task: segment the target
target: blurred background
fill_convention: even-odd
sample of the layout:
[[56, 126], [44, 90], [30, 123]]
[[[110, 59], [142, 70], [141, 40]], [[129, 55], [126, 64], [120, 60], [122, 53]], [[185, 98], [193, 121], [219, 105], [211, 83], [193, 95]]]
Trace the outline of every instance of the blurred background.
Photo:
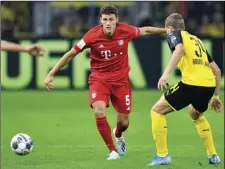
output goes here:
[[[171, 1], [163, 2], [158, 1], [150, 2], [74, 2], [12, 2], [3, 1], [1, 4], [1, 39], [13, 41], [26, 45], [31, 43], [38, 42], [47, 48], [48, 52], [44, 58], [38, 58], [20, 57], [25, 53], [2, 52], [2, 89], [44, 88], [43, 80], [47, 73], [62, 55], [66, 52], [91, 28], [99, 24], [99, 11], [102, 5], [112, 4], [119, 8], [119, 20], [134, 25], [138, 27], [145, 26], [151, 26], [164, 27], [164, 21], [166, 17], [172, 13], [177, 12], [182, 14], [185, 20], [186, 26], [186, 30], [202, 38], [206, 48], [224, 72], [224, 54], [223, 50], [224, 38], [224, 2], [208, 2]], [[131, 77], [133, 88], [143, 89], [150, 88], [156, 88], [157, 82], [171, 55], [164, 36], [152, 35], [153, 36], [141, 37], [131, 42], [129, 46], [129, 50], [131, 70]], [[88, 58], [89, 50], [86, 50], [81, 57], [77, 58], [58, 74], [55, 83], [56, 88], [63, 88], [88, 89], [87, 80], [89, 73], [89, 62]], [[171, 79], [171, 84], [176, 83], [179, 79], [180, 74], [177, 69]], [[7, 55], [14, 55], [14, 57], [7, 57]]]
[[56, 2], [9, 2], [5, 1], [1, 3], [2, 38], [16, 37], [18, 38], [55, 36], [71, 38], [79, 38], [88, 30], [99, 23], [99, 10], [102, 5], [107, 4], [113, 4], [119, 8], [119, 20], [137, 26], [145, 26], [147, 25], [163, 27], [165, 18], [172, 13], [177, 12], [182, 14], [186, 23], [186, 29], [190, 32], [198, 35], [202, 35], [212, 37], [224, 37], [224, 2], [190, 2], [186, 1], [184, 2], [180, 1], [172, 2], [174, 1], [162, 2], [158, 1], [150, 2], [88, 2]]

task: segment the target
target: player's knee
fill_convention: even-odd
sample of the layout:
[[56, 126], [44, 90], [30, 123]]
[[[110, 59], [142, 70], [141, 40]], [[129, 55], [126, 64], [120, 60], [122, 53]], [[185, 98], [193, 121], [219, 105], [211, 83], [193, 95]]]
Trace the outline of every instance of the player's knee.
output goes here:
[[189, 108], [189, 114], [192, 120], [196, 120], [200, 118], [199, 117], [203, 114], [201, 113], [200, 113], [196, 110], [193, 108], [194, 107], [190, 105]]
[[105, 117], [106, 115], [105, 111], [106, 109], [106, 103], [102, 101], [97, 101], [93, 103], [92, 106], [94, 110], [95, 116], [97, 118]]
[[105, 116], [105, 107], [99, 106], [100, 107], [96, 106], [94, 109], [95, 115], [97, 118], [100, 118]]
[[167, 115], [169, 113], [175, 111], [165, 102], [166, 103], [162, 102], [161, 103], [157, 103], [152, 107], [151, 112], [155, 112], [162, 115]]
[[195, 120], [199, 119], [202, 114], [198, 112], [190, 114], [191, 119], [194, 120]]
[[156, 105], [154, 105], [151, 110], [151, 112], [155, 112], [159, 114], [162, 114], [163, 113], [160, 107]]

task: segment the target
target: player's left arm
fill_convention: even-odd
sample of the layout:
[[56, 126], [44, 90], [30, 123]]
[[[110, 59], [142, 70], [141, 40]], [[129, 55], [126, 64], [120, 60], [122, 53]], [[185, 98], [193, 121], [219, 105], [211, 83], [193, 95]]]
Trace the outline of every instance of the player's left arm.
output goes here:
[[164, 28], [153, 27], [147, 26], [148, 27], [143, 27], [139, 28], [140, 31], [140, 35], [144, 35], [155, 34], [161, 34], [166, 33], [166, 29]]
[[165, 32], [167, 31], [163, 28], [153, 27], [148, 26], [150, 27], [137, 27], [130, 25], [126, 25], [126, 31], [127, 29], [130, 35], [131, 39], [136, 38], [137, 38], [141, 35], [157, 34], [167, 33]]
[[216, 64], [208, 53], [207, 51], [208, 62], [209, 61], [213, 74], [215, 75], [216, 85], [215, 91], [210, 104], [211, 104], [211, 108], [217, 112], [221, 112], [223, 107], [223, 105], [219, 98], [220, 88], [221, 72], [221, 71], [217, 64]]

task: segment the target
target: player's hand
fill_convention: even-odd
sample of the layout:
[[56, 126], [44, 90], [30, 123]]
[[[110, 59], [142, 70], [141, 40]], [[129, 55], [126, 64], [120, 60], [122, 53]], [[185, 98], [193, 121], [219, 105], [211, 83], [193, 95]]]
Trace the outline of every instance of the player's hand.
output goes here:
[[160, 78], [158, 82], [158, 89], [162, 91], [163, 91], [165, 87], [165, 89], [168, 88], [169, 85], [168, 84], [169, 75], [167, 74], [163, 74]]
[[212, 98], [210, 105], [211, 109], [217, 112], [221, 112], [223, 107], [223, 105], [219, 98]]
[[54, 77], [53, 75], [48, 75], [45, 79], [44, 81], [45, 85], [49, 92], [50, 90], [51, 92], [51, 90], [53, 87], [51, 83], [53, 81]]
[[44, 47], [38, 44], [33, 44], [26, 47], [28, 53], [33, 56], [43, 56], [45, 54], [46, 50]]

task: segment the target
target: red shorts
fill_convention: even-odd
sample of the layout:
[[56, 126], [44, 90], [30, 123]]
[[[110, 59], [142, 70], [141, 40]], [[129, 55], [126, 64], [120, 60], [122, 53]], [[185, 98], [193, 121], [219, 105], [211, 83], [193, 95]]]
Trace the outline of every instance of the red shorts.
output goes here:
[[110, 99], [113, 106], [117, 112], [122, 113], [129, 114], [131, 111], [131, 101], [132, 103], [131, 90], [130, 81], [128, 77], [126, 77], [116, 82], [111, 82], [94, 80], [90, 82], [89, 83], [89, 97], [91, 108], [92, 106], [92, 104], [96, 101], [104, 101], [106, 104], [108, 108], [109, 105], [109, 99]]

